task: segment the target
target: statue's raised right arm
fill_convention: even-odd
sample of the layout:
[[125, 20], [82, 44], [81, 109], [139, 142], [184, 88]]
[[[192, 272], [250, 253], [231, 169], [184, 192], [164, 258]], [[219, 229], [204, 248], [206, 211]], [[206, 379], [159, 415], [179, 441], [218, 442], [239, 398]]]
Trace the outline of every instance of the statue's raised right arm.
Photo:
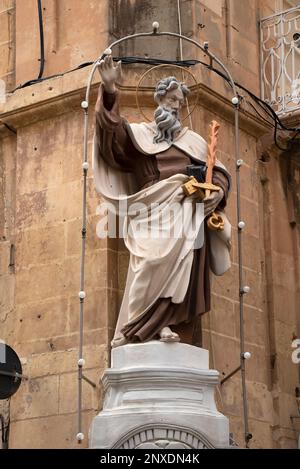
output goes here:
[[130, 138], [128, 136], [124, 119], [120, 116], [119, 109], [119, 101], [118, 92], [115, 84], [121, 80], [121, 61], [114, 66], [112, 56], [107, 56], [100, 63], [98, 68], [101, 79], [101, 83], [99, 87], [98, 97], [95, 108], [95, 133], [99, 150], [101, 156], [106, 162], [110, 166], [121, 171], [132, 171], [132, 152], [128, 151], [131, 144]]

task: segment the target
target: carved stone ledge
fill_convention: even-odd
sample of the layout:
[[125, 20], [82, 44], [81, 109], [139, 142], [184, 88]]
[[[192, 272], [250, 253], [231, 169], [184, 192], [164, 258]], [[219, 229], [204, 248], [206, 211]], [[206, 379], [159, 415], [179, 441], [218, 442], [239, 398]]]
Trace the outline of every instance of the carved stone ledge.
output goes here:
[[[9, 96], [6, 103], [0, 105], [0, 135], [6, 135], [11, 132], [1, 123], [3, 122], [15, 129], [46, 119], [69, 112], [80, 110], [81, 101], [85, 98], [86, 84], [88, 75], [90, 71], [89, 67], [58, 77], [52, 78], [16, 91], [13, 95]], [[234, 120], [234, 109], [229, 99], [204, 83], [200, 83], [192, 88], [192, 101], [197, 89], [199, 96], [199, 105], [213, 111], [233, 124]], [[259, 117], [241, 108], [240, 117], [240, 127], [256, 137], [262, 135], [270, 129]], [[120, 86], [121, 94], [121, 105], [136, 108], [136, 86]], [[99, 75], [96, 71], [91, 89], [90, 104], [90, 118], [92, 119], [94, 104], [96, 100], [99, 83]], [[144, 86], [141, 90], [144, 107], [153, 107], [153, 90]], [[129, 79], [131, 74], [127, 71]]]

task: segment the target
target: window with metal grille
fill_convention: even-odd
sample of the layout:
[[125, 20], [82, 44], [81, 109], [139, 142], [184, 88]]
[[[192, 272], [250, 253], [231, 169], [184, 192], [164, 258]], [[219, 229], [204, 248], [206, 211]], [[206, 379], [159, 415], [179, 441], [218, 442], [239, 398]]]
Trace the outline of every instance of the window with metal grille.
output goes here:
[[[262, 19], [260, 23], [261, 29], [261, 92], [262, 98], [272, 106], [279, 116], [300, 109], [300, 6], [299, 1], [289, 0], [277, 0], [276, 5], [277, 13]], [[279, 8], [283, 8], [283, 10], [278, 11]]]

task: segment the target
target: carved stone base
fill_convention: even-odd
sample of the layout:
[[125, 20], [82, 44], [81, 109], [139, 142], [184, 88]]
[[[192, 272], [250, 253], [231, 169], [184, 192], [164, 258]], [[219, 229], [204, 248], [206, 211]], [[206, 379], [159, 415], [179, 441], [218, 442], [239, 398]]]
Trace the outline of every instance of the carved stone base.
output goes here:
[[112, 367], [106, 370], [102, 379], [105, 393], [103, 409], [93, 420], [90, 430], [90, 448], [118, 448], [149, 449], [154, 448], [177, 449], [229, 447], [229, 430], [228, 419], [217, 411], [214, 398], [214, 391], [217, 384], [219, 373], [215, 370], [209, 370], [208, 361], [208, 351], [190, 345], [178, 343], [163, 343], [156, 340], [142, 344], [128, 344], [112, 350]]

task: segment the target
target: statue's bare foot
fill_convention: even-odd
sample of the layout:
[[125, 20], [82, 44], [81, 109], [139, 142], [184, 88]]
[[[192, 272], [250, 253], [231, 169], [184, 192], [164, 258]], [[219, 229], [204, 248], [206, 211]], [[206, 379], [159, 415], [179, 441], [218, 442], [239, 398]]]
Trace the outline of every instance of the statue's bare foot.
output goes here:
[[160, 341], [165, 342], [179, 342], [180, 340], [180, 338], [178, 334], [174, 332], [168, 327], [163, 327], [159, 334], [160, 336]]
[[128, 341], [124, 335], [117, 337], [112, 340], [111, 343], [111, 347], [114, 348], [124, 345], [129, 342]]

